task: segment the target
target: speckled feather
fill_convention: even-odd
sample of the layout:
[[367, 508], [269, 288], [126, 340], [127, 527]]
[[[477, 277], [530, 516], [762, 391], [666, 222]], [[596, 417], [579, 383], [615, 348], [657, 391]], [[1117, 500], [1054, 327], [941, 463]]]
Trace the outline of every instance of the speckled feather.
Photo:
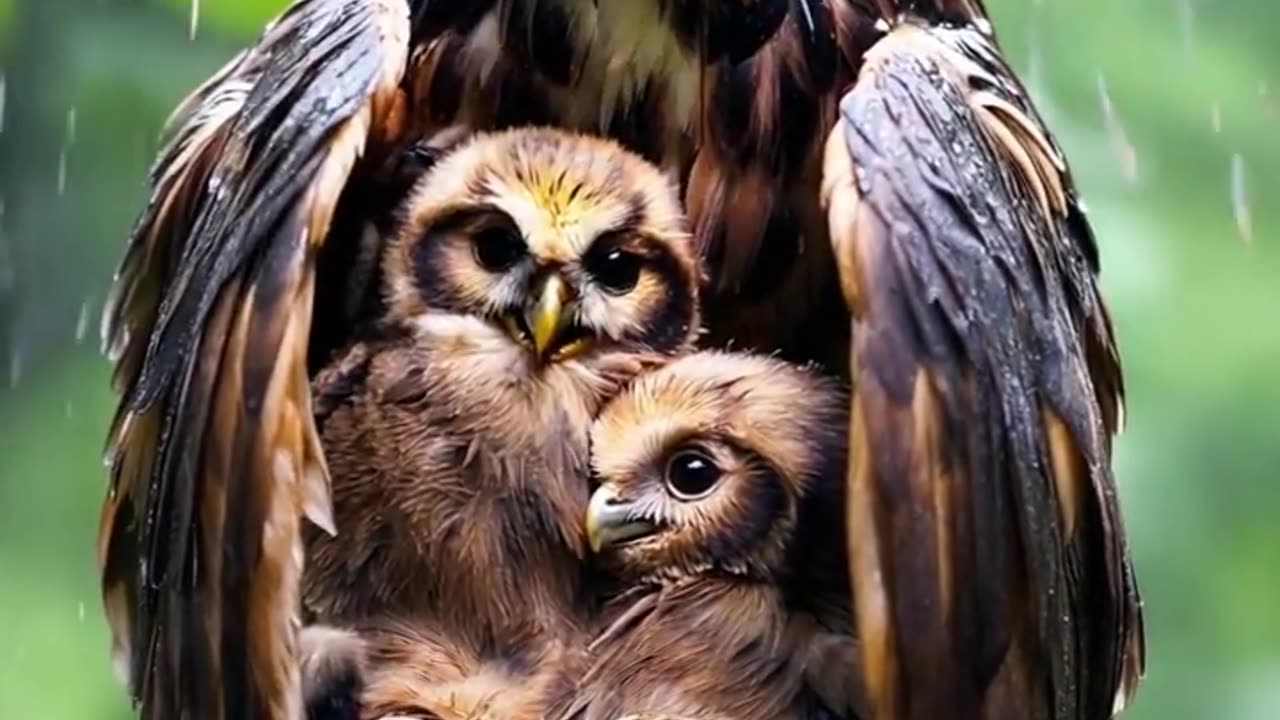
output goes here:
[[[602, 549], [598, 561], [617, 578], [616, 596], [604, 610], [587, 671], [564, 717], [609, 720], [630, 715], [696, 718], [859, 718], [862, 700], [848, 671], [858, 651], [846, 619], [822, 617], [829, 604], [848, 603], [847, 587], [807, 585], [802, 557], [839, 555], [842, 518], [821, 508], [842, 505], [846, 396], [838, 384], [818, 373], [761, 356], [704, 352], [685, 357], [641, 377], [604, 408], [592, 431], [592, 462], [603, 493], [628, 510], [626, 516], [656, 523], [655, 534]], [[719, 480], [705, 497], [683, 499], [669, 491], [666, 474], [672, 457], [693, 447], [718, 468]]]
[[840, 120], [828, 143], [824, 188], [845, 297], [853, 316], [854, 391], [849, 480], [849, 547], [864, 672], [877, 717], [1108, 718], [1126, 703], [1143, 671], [1142, 609], [1128, 554], [1110, 466], [1111, 437], [1118, 427], [1123, 385], [1111, 325], [1096, 284], [1097, 250], [1062, 156], [988, 35], [975, 28], [938, 29], [907, 22], [869, 52], [858, 83], [841, 103]]
[[[654, 167], [610, 142], [550, 129], [524, 129], [477, 137], [452, 149], [427, 172], [405, 202], [398, 231], [383, 250], [384, 317], [370, 339], [355, 344], [319, 373], [314, 383], [320, 438], [331, 470], [334, 536], [312, 527], [307, 534], [302, 600], [309, 622], [358, 630], [369, 654], [360, 697], [365, 717], [411, 708], [445, 717], [478, 712], [477, 684], [491, 689], [500, 718], [541, 718], [551, 694], [567, 687], [582, 649], [593, 602], [585, 583], [586, 546], [581, 522], [589, 492], [588, 430], [600, 406], [636, 373], [690, 347], [698, 327], [696, 265], [675, 189]], [[537, 358], [498, 321], [509, 308], [518, 307], [541, 269], [563, 273], [582, 307], [574, 321], [597, 337], [591, 350], [556, 362]], [[631, 291], [617, 295], [597, 289], [579, 261], [619, 234], [644, 244], [651, 256]], [[531, 273], [517, 265], [500, 274], [480, 264], [473, 251], [467, 214], [500, 214], [514, 224], [526, 244]]]

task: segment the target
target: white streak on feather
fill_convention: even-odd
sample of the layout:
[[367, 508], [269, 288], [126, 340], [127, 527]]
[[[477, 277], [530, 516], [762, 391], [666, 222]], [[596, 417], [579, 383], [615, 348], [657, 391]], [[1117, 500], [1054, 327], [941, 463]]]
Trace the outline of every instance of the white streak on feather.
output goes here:
[[466, 47], [466, 52], [471, 58], [480, 60], [473, 67], [480, 86], [487, 84], [492, 73], [501, 55], [501, 28], [496, 9], [487, 14], [480, 22], [469, 36]]
[[618, 109], [634, 102], [652, 79], [657, 78], [656, 85], [667, 89], [664, 105], [669, 127], [687, 132], [694, 126], [700, 87], [700, 62], [677, 38], [654, 2], [626, 1], [602, 2], [596, 7], [587, 0], [563, 0], [573, 20], [572, 25], [579, 34], [578, 42], [590, 47], [586, 57], [581, 89], [598, 96], [598, 103], [582, 103], [583, 112], [596, 111], [597, 118], [579, 117], [577, 122], [603, 129]]

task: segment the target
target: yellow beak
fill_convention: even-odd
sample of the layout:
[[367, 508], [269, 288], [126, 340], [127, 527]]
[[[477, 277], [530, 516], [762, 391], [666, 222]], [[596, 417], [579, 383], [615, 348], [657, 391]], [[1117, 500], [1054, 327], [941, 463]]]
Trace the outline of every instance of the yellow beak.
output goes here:
[[546, 356], [563, 330], [566, 318], [565, 307], [570, 298], [570, 292], [562, 277], [557, 273], [551, 273], [542, 277], [534, 287], [529, 303], [525, 309], [525, 322], [530, 331], [535, 353], [541, 358]]
[[592, 496], [588, 508], [586, 523], [586, 533], [592, 551], [597, 553], [607, 547], [654, 533], [658, 526], [653, 522], [636, 516], [631, 505], [616, 496], [608, 485], [599, 487]]

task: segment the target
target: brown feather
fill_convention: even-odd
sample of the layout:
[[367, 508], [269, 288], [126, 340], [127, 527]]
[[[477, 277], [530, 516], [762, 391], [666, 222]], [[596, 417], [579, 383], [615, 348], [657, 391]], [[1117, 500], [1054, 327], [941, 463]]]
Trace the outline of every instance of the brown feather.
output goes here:
[[198, 191], [207, 183], [232, 130], [234, 117], [245, 105], [251, 85], [243, 54], [235, 58], [197, 90], [175, 111], [169, 123], [177, 129], [151, 173], [152, 197], [134, 231], [104, 308], [102, 335], [107, 355], [116, 363], [112, 386], [123, 393], [139, 374], [148, 344], [144, 337], [150, 332], [159, 310], [164, 284], [189, 240], [183, 233], [199, 210]]
[[[152, 200], [136, 229], [105, 315], [104, 335], [116, 365], [116, 386], [125, 396], [111, 435], [112, 483], [102, 533], [104, 587], [117, 647], [131, 653], [130, 681], [143, 717], [296, 717], [300, 711], [293, 634], [296, 623], [301, 517], [326, 524], [327, 483], [312, 424], [305, 365], [313, 291], [314, 249], [325, 241], [338, 198], [373, 126], [395, 114], [394, 89], [405, 66], [409, 18], [389, 0], [303, 1], [292, 7], [263, 37], [260, 46], [241, 55], [190, 98], [172, 119], [178, 130], [153, 174]], [[300, 37], [317, 32], [335, 39], [324, 48], [297, 48]], [[336, 93], [320, 68], [327, 66], [349, 83]], [[283, 107], [272, 128], [262, 120]]]
[[[782, 0], [715, 3], [431, 0], [298, 0], [251, 49], [231, 62], [174, 114], [175, 134], [152, 175], [152, 197], [135, 230], [103, 325], [122, 402], [111, 430], [112, 483], [103, 511], [99, 555], [114, 647], [132, 655], [134, 693], [160, 683], [141, 709], [149, 717], [177, 715], [181, 698], [220, 696], [223, 639], [249, 626], [220, 616], [222, 578], [244, 573], [221, 564], [223, 540], [250, 545], [227, 553], [232, 562], [262, 551], [260, 527], [286, 505], [325, 525], [324, 461], [308, 416], [295, 351], [303, 343], [317, 368], [375, 313], [343, 301], [361, 270], [343, 260], [389, 203], [378, 177], [388, 159], [415, 143], [445, 148], [472, 131], [540, 122], [615, 136], [681, 180], [695, 233], [710, 263], [706, 345], [755, 348], [823, 366], [884, 397], [856, 400], [851, 440], [863, 453], [848, 478], [868, 527], [888, 533], [897, 516], [919, 509], [933, 518], [915, 529], [946, 540], [924, 544], [952, 560], [924, 571], [881, 576], [880, 621], [861, 630], [883, 640], [878, 697], [908, 692], [925, 708], [956, 688], [927, 677], [933, 661], [897, 666], [901, 632], [955, 652], [935, 659], [947, 666], [978, 667], [990, 710], [1057, 697], [1058, 715], [1094, 717], [1113, 695], [1129, 696], [1144, 666], [1141, 612], [1108, 468], [1112, 433], [1121, 421], [1123, 385], [1111, 324], [1096, 287], [1097, 252], [1060, 152], [999, 54], [980, 0]], [[910, 581], [947, 596], [954, 614], [977, 613], [984, 622], [891, 626]], [[949, 244], [957, 207], [987, 225], [958, 229], [998, 255], [1014, 276], [993, 280], [972, 268], [974, 244]], [[1019, 341], [997, 360], [948, 363], [949, 343], [982, 343], [992, 323]], [[1075, 513], [1055, 507], [1063, 470], [1027, 470], [1075, 454], [1088, 474]], [[907, 553], [866, 532], [848, 548], [856, 567], [874, 561], [890, 571]], [[941, 129], [980, 152], [959, 157], [922, 132], [894, 132], [889, 115]], [[315, 334], [296, 307], [258, 300], [264, 289], [297, 300], [314, 293]], [[234, 353], [230, 324], [251, 300], [257, 316]], [[269, 394], [282, 433], [239, 424], [262, 413]], [[1049, 441], [1039, 401], [1061, 421], [1070, 442]], [[877, 149], [851, 143], [854, 130], [889, 129]], [[1030, 307], [1016, 323], [999, 291], [1012, 289]], [[902, 32], [921, 23], [950, 25], [925, 43]], [[324, 418], [337, 409], [344, 388], [334, 386], [314, 409]], [[1080, 587], [1047, 599], [1063, 566]], [[995, 368], [1022, 385], [1008, 392], [990, 390]], [[288, 561], [275, 555], [261, 578], [289, 576]], [[859, 576], [860, 606], [875, 599], [877, 583]], [[289, 455], [279, 489], [270, 446]], [[286, 604], [291, 590], [261, 588], [259, 598]], [[891, 112], [865, 115], [868, 96], [882, 98]], [[999, 400], [1024, 421], [998, 425]], [[930, 438], [918, 448], [902, 447], [897, 432]], [[290, 644], [279, 638], [257, 648], [268, 655]], [[965, 561], [966, 537], [985, 548]], [[847, 554], [828, 541], [823, 562]], [[1075, 525], [1074, 542], [1048, 523]], [[181, 638], [204, 638], [183, 656]], [[278, 657], [248, 659], [278, 670]], [[836, 101], [856, 81], [842, 114]]]
[[877, 718], [938, 717], [1105, 718], [1134, 685], [1142, 666], [1140, 604], [1126, 549], [1110, 471], [1110, 444], [1122, 387], [1110, 326], [1095, 283], [1096, 248], [1078, 207], [1065, 162], [988, 37], [975, 29], [941, 30], [905, 23], [873, 48], [827, 145], [823, 194], [843, 289], [854, 320], [852, 464], [849, 475], [849, 546], [865, 677]]
[[[808, 637], [789, 625], [789, 613], [775, 587], [708, 576], [678, 581], [651, 590], [658, 598], [651, 611], [593, 653], [591, 669], [583, 676], [575, 703], [563, 716], [588, 720], [603, 720], [631, 715], [679, 717], [700, 720], [752, 717], [805, 718], [813, 700], [805, 686]], [[625, 597], [621, 609], [628, 608], [635, 598]], [[605, 617], [620, 610], [608, 607]]]
[[[390, 713], [428, 713], [436, 717], [540, 718], [573, 684], [593, 603], [586, 584], [583, 527], [589, 478], [587, 432], [600, 405], [634, 375], [690, 347], [699, 326], [695, 258], [675, 189], [656, 168], [613, 143], [560, 131], [529, 129], [476, 136], [447, 153], [426, 173], [400, 213], [404, 220], [382, 255], [385, 314], [365, 342], [356, 343], [320, 372], [313, 386], [325, 454], [332, 470], [335, 535], [308, 531], [303, 599], [310, 621], [355, 630], [368, 654], [359, 679], [361, 713], [370, 718]], [[563, 359], [542, 358], [502, 319], [524, 310], [537, 281], [551, 274], [567, 284], [570, 321], [592, 337], [586, 350]], [[630, 288], [605, 290], [595, 264], [602, 250], [625, 249], [644, 259]], [[485, 266], [483, 244], [496, 227], [510, 227], [523, 253], [508, 267]]]
[[[802, 574], [800, 559], [831, 550], [808, 542], [828, 543], [839, 534], [840, 514], [823, 514], [824, 506], [839, 505], [844, 458], [845, 394], [828, 377], [764, 357], [702, 351], [645, 374], [605, 407], [592, 430], [593, 466], [601, 483], [587, 525], [598, 539], [642, 521], [652, 532], [619, 542], [605, 540], [597, 560], [620, 581], [616, 596], [603, 611], [599, 636], [590, 646], [590, 668], [583, 676], [575, 699], [562, 716], [590, 720], [625, 717], [742, 718], [856, 717], [862, 709], [861, 693], [850, 677], [858, 651], [846, 625], [826, 625], [816, 611], [821, 602], [809, 592], [793, 592]], [[676, 459], [696, 450], [719, 475], [704, 495], [682, 496], [671, 474]]]
[[367, 642], [355, 631], [323, 625], [312, 625], [303, 628], [298, 635], [298, 665], [302, 680], [306, 717], [316, 720], [323, 718], [356, 718], [359, 713], [358, 698], [363, 689], [363, 680], [369, 664], [369, 650]]
[[507, 652], [519, 647], [517, 654], [495, 660], [489, 653], [456, 641], [457, 632], [416, 619], [413, 623], [395, 622], [376, 623], [362, 627], [362, 634], [372, 651], [368, 662], [375, 668], [361, 694], [361, 716], [371, 720], [401, 713], [414, 717], [424, 714], [443, 720], [480, 720], [484, 718], [544, 718], [548, 706], [556, 704], [570, 688], [582, 662], [580, 643], [562, 643], [535, 629], [523, 638], [519, 629], [508, 629], [506, 641]]

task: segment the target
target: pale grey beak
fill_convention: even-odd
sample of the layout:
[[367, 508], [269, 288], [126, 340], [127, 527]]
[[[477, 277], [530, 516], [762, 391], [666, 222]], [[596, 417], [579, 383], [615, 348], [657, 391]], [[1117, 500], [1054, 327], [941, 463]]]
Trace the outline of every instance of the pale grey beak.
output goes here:
[[609, 486], [602, 486], [592, 495], [587, 512], [586, 529], [589, 542], [593, 552], [599, 552], [603, 549], [627, 541], [653, 534], [657, 529], [657, 525], [653, 522], [637, 516], [633, 505], [624, 499], [619, 498]]

